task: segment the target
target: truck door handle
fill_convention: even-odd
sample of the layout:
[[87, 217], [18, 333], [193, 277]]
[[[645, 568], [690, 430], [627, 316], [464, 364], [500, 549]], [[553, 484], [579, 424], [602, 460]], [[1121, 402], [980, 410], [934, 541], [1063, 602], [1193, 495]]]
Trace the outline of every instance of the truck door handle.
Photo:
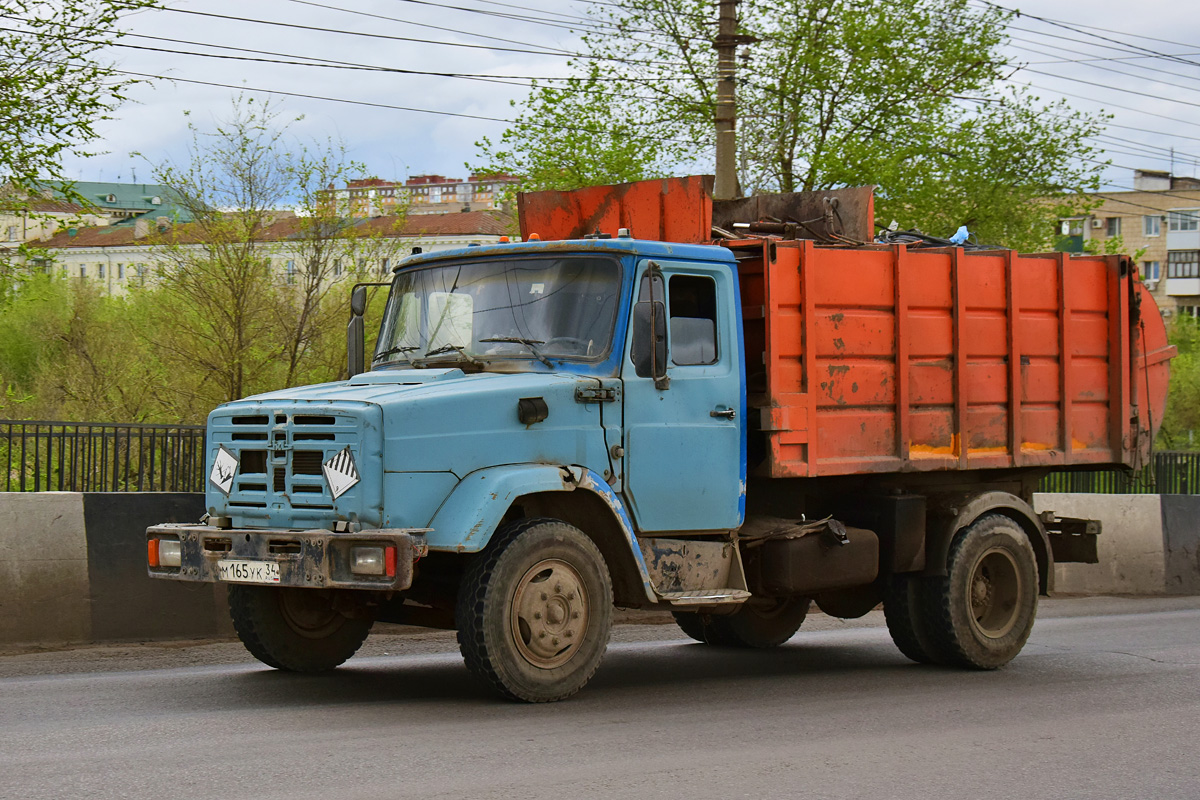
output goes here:
[[718, 409], [710, 411], [710, 417], [719, 418], [724, 418], [732, 421], [736, 415], [736, 411], [733, 409]]

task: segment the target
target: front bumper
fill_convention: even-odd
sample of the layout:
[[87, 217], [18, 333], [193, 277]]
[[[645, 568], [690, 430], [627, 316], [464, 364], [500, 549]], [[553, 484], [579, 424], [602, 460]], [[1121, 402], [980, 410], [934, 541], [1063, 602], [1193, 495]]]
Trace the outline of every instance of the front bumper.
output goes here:
[[[226, 582], [220, 576], [218, 562], [225, 560], [272, 562], [278, 565], [279, 580], [268, 585], [314, 588], [342, 588], [392, 591], [407, 589], [412, 583], [414, 562], [427, 552], [424, 529], [387, 529], [340, 533], [322, 529], [307, 531], [221, 528], [195, 524], [164, 524], [147, 528], [147, 539], [178, 539], [180, 543], [180, 567], [147, 566], [150, 577], [195, 582]], [[378, 545], [395, 548], [394, 575], [365, 575], [352, 573], [350, 567], [350, 549], [361, 545]]]

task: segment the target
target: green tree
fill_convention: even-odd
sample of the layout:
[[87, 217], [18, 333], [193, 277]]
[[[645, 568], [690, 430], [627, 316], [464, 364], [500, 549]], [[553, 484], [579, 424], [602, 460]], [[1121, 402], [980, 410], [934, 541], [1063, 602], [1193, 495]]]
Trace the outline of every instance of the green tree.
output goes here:
[[[744, 51], [739, 67], [739, 180], [745, 192], [818, 190], [850, 185], [876, 184], [878, 219], [945, 235], [965, 224], [982, 239], [1021, 247], [1046, 245], [1057, 209], [1036, 199], [1054, 195], [1071, 207], [1082, 200], [1081, 191], [1097, 187], [1099, 168], [1085, 139], [1097, 131], [1101, 119], [1077, 113], [1062, 104], [1045, 105], [1028, 93], [1004, 90], [1002, 80], [1014, 70], [1001, 55], [1009, 13], [997, 8], [978, 9], [963, 0], [749, 0], [741, 4], [742, 32], [758, 40]], [[713, 152], [716, 56], [712, 47], [714, 4], [709, 0], [615, 0], [590, 6], [589, 12], [600, 26], [583, 36], [588, 58], [604, 63], [609, 88], [598, 93], [608, 100], [599, 107], [572, 94], [563, 99], [569, 115], [557, 115], [545, 88], [535, 89], [516, 124], [506, 132], [508, 148], [489, 151], [489, 167], [537, 175], [569, 160], [571, 143], [531, 132], [545, 120], [601, 132], [619, 120], [635, 120], [640, 139], [670, 145], [671, 164], [703, 168]], [[603, 164], [614, 151], [602, 137], [588, 142], [602, 151], [588, 156]]]
[[621, 183], [666, 176], [688, 149], [681, 141], [665, 139], [640, 119], [623, 114], [622, 96], [604, 77], [598, 65], [592, 64], [588, 76], [571, 78], [561, 87], [535, 84], [529, 96], [519, 105], [514, 101], [511, 106], [522, 109], [516, 121], [494, 144], [487, 136], [478, 141], [479, 163], [466, 165], [471, 172], [482, 174], [506, 173], [523, 178], [516, 188], [521, 191], [562, 190], [583, 186]]
[[86, 148], [100, 137], [99, 127], [126, 98], [127, 89], [135, 82], [102, 59], [102, 50], [124, 34], [116, 27], [122, 14], [157, 5], [157, 0], [0, 0], [0, 185], [6, 187], [0, 199], [0, 211], [15, 213], [27, 209], [31, 198], [39, 197], [43, 179], [68, 180], [61, 162], [65, 155], [86, 156]]
[[1194, 449], [1200, 446], [1200, 350], [1200, 321], [1189, 315], [1178, 315], [1170, 326], [1170, 341], [1178, 348], [1178, 354], [1171, 362], [1171, 372], [1167, 404], [1156, 445], [1164, 449]]
[[235, 100], [230, 115], [208, 131], [194, 126], [187, 159], [155, 165], [155, 177], [194, 221], [159, 232], [160, 266], [155, 281], [146, 289], [154, 322], [143, 331], [170, 370], [175, 419], [200, 420], [218, 403], [298, 383], [337, 379], [345, 369], [345, 321], [348, 317], [349, 283], [371, 276], [378, 280], [384, 264], [394, 262], [406, 246], [397, 233], [401, 215], [368, 221], [352, 217], [328, 188], [362, 172], [337, 143], [305, 144], [290, 136], [290, 124], [273, 105], [242, 97]]

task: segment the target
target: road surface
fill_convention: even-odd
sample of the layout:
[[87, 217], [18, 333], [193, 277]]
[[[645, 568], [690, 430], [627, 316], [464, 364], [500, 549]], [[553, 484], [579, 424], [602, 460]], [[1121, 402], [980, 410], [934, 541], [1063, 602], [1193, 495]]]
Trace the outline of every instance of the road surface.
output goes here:
[[1046, 602], [1027, 649], [1004, 671], [980, 673], [917, 666], [906, 661], [892, 645], [876, 611], [855, 626], [821, 617], [788, 644], [773, 652], [728, 652], [686, 642], [670, 625], [622, 625], [596, 678], [579, 696], [562, 704], [528, 706], [496, 701], [473, 682], [454, 650], [452, 634], [372, 637], [365, 653], [331, 676], [288, 676], [248, 662], [237, 644], [100, 648], [0, 656], [0, 798], [46, 798], [322, 798], [555, 798], [803, 798], [1137, 799], [1200, 798], [1200, 598], [1145, 600], [1097, 599]]

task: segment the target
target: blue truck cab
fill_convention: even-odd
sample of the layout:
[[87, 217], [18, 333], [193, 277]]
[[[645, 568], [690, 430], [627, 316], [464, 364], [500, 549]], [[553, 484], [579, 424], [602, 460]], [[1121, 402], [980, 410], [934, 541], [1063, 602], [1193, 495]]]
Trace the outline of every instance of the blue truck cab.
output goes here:
[[410, 256], [395, 271], [375, 350], [367, 370], [338, 382], [272, 392], [221, 405], [208, 416], [207, 516], [201, 525], [162, 525], [148, 530], [152, 577], [228, 583], [235, 629], [253, 654], [271, 666], [300, 670], [330, 669], [353, 654], [375, 619], [457, 628], [467, 664], [503, 695], [526, 700], [557, 700], [579, 689], [595, 670], [606, 645], [613, 607], [736, 608], [749, 597], [731, 535], [744, 522], [746, 482], [745, 385], [736, 261], [727, 248], [642, 241], [621, 237], [499, 244]]

